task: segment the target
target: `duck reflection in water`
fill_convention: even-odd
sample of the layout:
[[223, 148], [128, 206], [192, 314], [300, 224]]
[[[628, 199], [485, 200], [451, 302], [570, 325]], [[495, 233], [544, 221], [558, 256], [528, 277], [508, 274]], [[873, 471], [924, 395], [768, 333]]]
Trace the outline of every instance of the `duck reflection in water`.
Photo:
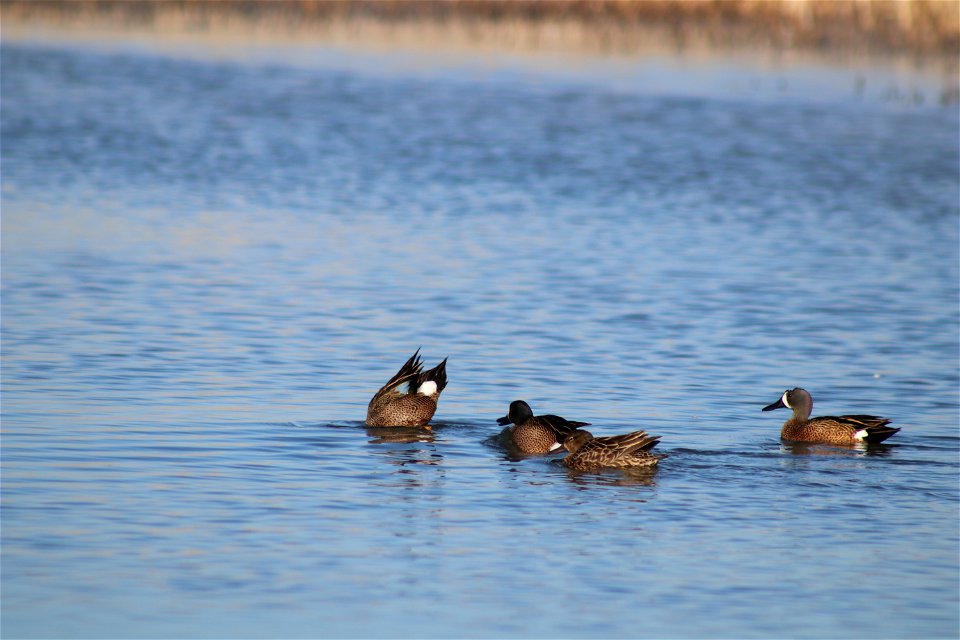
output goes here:
[[893, 446], [884, 444], [851, 444], [847, 445], [799, 442], [781, 441], [780, 448], [782, 452], [794, 455], [837, 456], [848, 457], [857, 457], [868, 456], [885, 457], [891, 454]]
[[435, 439], [435, 433], [429, 425], [424, 427], [366, 427], [366, 433], [371, 439], [369, 444], [400, 443], [406, 443], [423, 442], [432, 443]]
[[[657, 466], [648, 468], [604, 469], [589, 472], [566, 468], [567, 475], [570, 482], [581, 487], [598, 486], [633, 486], [656, 487]], [[644, 498], [636, 501], [645, 502]]]
[[430, 478], [421, 478], [417, 469], [421, 469], [425, 466], [441, 468], [444, 459], [443, 454], [436, 448], [434, 431], [430, 428], [366, 427], [367, 434], [372, 438], [368, 443], [375, 446], [370, 449], [373, 455], [385, 458], [387, 462], [398, 467], [398, 472], [402, 474], [414, 474], [413, 478], [401, 479], [401, 484], [416, 485], [429, 484]]

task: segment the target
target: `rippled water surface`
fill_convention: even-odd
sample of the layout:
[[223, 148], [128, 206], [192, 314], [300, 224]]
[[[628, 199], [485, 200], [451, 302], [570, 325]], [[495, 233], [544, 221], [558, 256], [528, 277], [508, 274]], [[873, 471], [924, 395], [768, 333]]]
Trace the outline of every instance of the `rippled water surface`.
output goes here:
[[[4, 637], [954, 637], [958, 635], [958, 119], [956, 108], [868, 100], [674, 94], [551, 74], [396, 71], [365, 65], [310, 64], [6, 43], [2, 51], [2, 383], [2, 631]], [[590, 422], [598, 435], [643, 428], [660, 435], [667, 458], [654, 475], [570, 474], [552, 458], [513, 459], [488, 441], [510, 401], [521, 397], [542, 412]], [[449, 355], [449, 381], [431, 432], [403, 438], [362, 426], [368, 398], [420, 345], [429, 366]], [[902, 431], [876, 450], [789, 447], [777, 436], [786, 412], [759, 412], [793, 385], [812, 390], [818, 413], [875, 413], [891, 417]]]

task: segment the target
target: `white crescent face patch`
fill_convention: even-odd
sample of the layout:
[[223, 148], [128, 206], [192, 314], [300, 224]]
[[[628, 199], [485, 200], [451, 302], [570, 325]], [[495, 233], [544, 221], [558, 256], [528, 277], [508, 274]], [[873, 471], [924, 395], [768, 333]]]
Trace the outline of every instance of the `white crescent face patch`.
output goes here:
[[781, 399], [786, 408], [791, 408], [792, 410], [792, 406], [789, 404], [788, 397], [788, 391], [785, 391]]
[[418, 393], [429, 396], [436, 394], [437, 390], [437, 386], [436, 382], [428, 380], [421, 384], [417, 391]]

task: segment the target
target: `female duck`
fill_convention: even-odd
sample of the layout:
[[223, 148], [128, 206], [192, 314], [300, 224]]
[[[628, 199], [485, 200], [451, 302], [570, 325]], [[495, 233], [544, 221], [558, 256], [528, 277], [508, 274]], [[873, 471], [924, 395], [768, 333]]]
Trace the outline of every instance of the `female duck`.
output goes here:
[[420, 427], [428, 424], [436, 410], [439, 397], [447, 383], [445, 367], [447, 360], [446, 358], [431, 370], [423, 371], [418, 349], [400, 369], [374, 396], [369, 403], [366, 424], [371, 427]]
[[802, 388], [795, 388], [784, 392], [779, 400], [763, 408], [763, 412], [781, 408], [791, 408], [794, 414], [784, 423], [781, 433], [781, 438], [790, 441], [845, 445], [861, 443], [873, 444], [880, 443], [899, 431], [901, 429], [886, 426], [892, 421], [885, 418], [869, 415], [857, 415], [827, 416], [810, 418], [813, 402], [811, 394]]
[[590, 423], [570, 421], [555, 415], [534, 416], [531, 408], [524, 400], [514, 400], [510, 405], [507, 415], [498, 419], [498, 424], [502, 426], [511, 424], [515, 425], [504, 429], [500, 436], [523, 453], [539, 454], [546, 453], [560, 449], [565, 439], [576, 431], [578, 427], [589, 426]]
[[574, 470], [587, 471], [606, 467], [623, 469], [634, 468], [655, 467], [666, 454], [658, 455], [648, 452], [659, 443], [660, 436], [650, 436], [644, 430], [622, 435], [605, 437], [593, 437], [589, 431], [579, 430], [564, 441], [564, 447], [571, 453], [562, 460], [564, 465]]

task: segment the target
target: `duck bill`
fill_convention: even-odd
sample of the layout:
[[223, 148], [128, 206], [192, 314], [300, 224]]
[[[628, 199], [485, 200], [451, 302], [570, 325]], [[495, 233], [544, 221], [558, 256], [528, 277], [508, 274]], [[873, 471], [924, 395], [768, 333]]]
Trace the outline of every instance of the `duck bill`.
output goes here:
[[762, 411], [769, 411], [774, 410], [780, 408], [787, 408], [783, 401], [782, 397], [775, 402], [763, 408]]
[[497, 419], [497, 421], [498, 425], [503, 426], [510, 424], [512, 422], [507, 415], [503, 417]]

